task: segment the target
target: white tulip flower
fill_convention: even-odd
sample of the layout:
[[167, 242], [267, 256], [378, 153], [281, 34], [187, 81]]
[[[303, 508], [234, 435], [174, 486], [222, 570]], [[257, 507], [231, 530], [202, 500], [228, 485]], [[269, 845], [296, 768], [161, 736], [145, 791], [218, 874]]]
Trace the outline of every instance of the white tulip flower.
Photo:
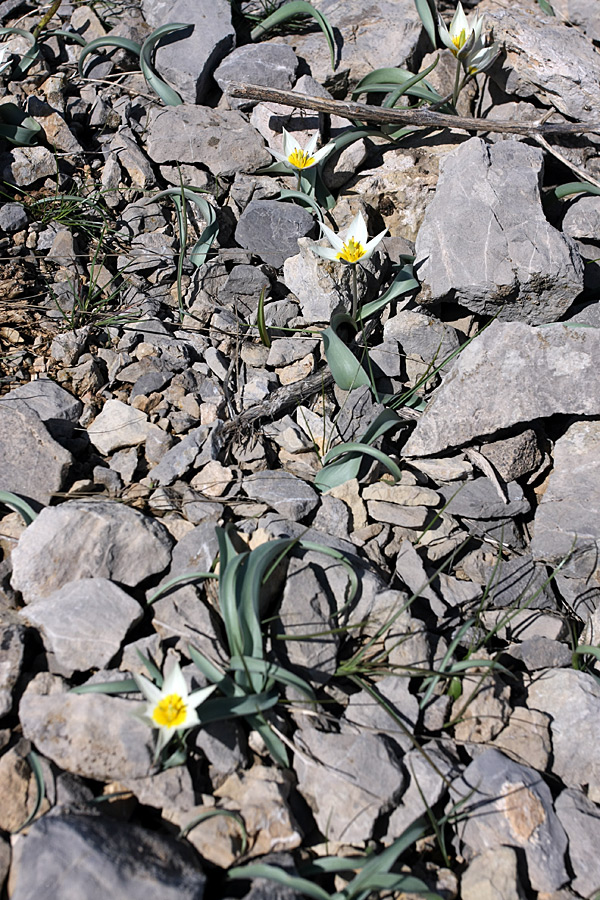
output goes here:
[[270, 148], [269, 152], [278, 160], [285, 163], [292, 169], [299, 173], [316, 165], [328, 155], [333, 149], [333, 144], [329, 144], [317, 151], [315, 150], [319, 136], [318, 132], [310, 139], [305, 148], [302, 148], [295, 138], [290, 135], [284, 128], [283, 130], [283, 152]]
[[144, 721], [152, 727], [159, 730], [156, 749], [157, 757], [176, 732], [191, 728], [199, 724], [199, 718], [196, 709], [217, 687], [214, 685], [189, 693], [180, 667], [177, 662], [165, 678], [161, 689], [143, 675], [134, 674], [134, 678], [140, 690], [148, 701], [140, 707], [136, 714]]
[[370, 258], [377, 246], [387, 233], [387, 228], [369, 242], [366, 224], [362, 215], [359, 211], [347, 230], [344, 239], [322, 223], [321, 229], [331, 244], [331, 248], [318, 246], [313, 247], [314, 252], [327, 259], [355, 265]]
[[485, 70], [495, 61], [499, 54], [500, 49], [496, 43], [488, 47], [484, 46], [477, 41], [463, 62], [466, 72], [470, 75], [474, 75]]
[[480, 41], [483, 19], [475, 14], [470, 24], [465, 14], [461, 2], [458, 2], [457, 8], [451, 22], [449, 31], [440, 16], [438, 23], [438, 31], [441, 40], [459, 60], [465, 59], [476, 43]]

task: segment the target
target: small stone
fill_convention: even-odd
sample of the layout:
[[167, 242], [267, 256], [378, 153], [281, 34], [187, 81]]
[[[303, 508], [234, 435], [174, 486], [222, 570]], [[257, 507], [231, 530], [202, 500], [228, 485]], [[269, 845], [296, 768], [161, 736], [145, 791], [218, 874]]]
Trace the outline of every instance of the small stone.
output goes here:
[[550, 717], [544, 713], [524, 707], [518, 707], [510, 715], [507, 726], [494, 738], [493, 745], [504, 754], [517, 762], [542, 772], [546, 770], [551, 751], [550, 728]]
[[418, 529], [423, 527], [427, 519], [429, 511], [425, 506], [404, 506], [384, 501], [372, 500], [367, 502], [367, 508], [369, 516], [374, 520], [413, 529]]
[[501, 846], [489, 849], [476, 856], [461, 878], [461, 894], [462, 900], [524, 900], [525, 894], [518, 876], [517, 865], [517, 855], [511, 847]]
[[21, 187], [28, 187], [43, 178], [56, 177], [56, 162], [54, 154], [46, 148], [41, 146], [34, 146], [30, 147], [14, 147], [11, 151], [0, 154], [0, 172], [3, 180]]
[[192, 488], [209, 497], [219, 497], [226, 493], [229, 485], [233, 480], [234, 477], [231, 469], [222, 465], [218, 461], [214, 460], [208, 463], [194, 476], [190, 483]]
[[25, 634], [22, 626], [15, 624], [0, 625], [0, 718], [11, 710], [13, 703], [12, 692], [21, 674], [24, 652]]
[[243, 478], [243, 488], [249, 498], [265, 502], [283, 516], [294, 521], [300, 521], [314, 509], [319, 502], [317, 492], [307, 483], [286, 472], [278, 471], [265, 471]]
[[537, 438], [533, 429], [526, 429], [515, 436], [498, 441], [492, 441], [484, 444], [480, 450], [483, 456], [491, 462], [494, 468], [505, 482], [515, 481], [519, 478], [536, 470], [542, 461], [542, 454], [539, 448]]
[[375, 500], [398, 504], [402, 506], [423, 506], [434, 507], [440, 505], [440, 497], [437, 492], [424, 487], [400, 484], [395, 485], [378, 482], [365, 487], [362, 492], [363, 499], [367, 501]]
[[315, 223], [312, 215], [303, 207], [271, 200], [251, 200], [239, 220], [235, 234], [236, 241], [243, 247], [259, 257], [265, 262], [277, 268], [283, 265], [284, 261], [298, 253], [298, 239], [311, 235], [316, 231]]
[[28, 217], [24, 207], [19, 203], [4, 203], [0, 209], [0, 229], [7, 233], [14, 233], [26, 228], [28, 221]]
[[[274, 88], [287, 90], [291, 89], [299, 61], [292, 49], [288, 45], [263, 43], [255, 45], [249, 44], [239, 47], [229, 54], [214, 73], [214, 78], [225, 93], [230, 82], [242, 82]], [[245, 106], [249, 102], [229, 97], [229, 102], [234, 107]]]
[[69, 676], [74, 673], [107, 666], [119, 650], [128, 630], [142, 618], [143, 610], [137, 602], [116, 585], [104, 578], [90, 578], [68, 583], [44, 598], [28, 605], [21, 615], [27, 623], [39, 629], [47, 651], [53, 655], [63, 674]]

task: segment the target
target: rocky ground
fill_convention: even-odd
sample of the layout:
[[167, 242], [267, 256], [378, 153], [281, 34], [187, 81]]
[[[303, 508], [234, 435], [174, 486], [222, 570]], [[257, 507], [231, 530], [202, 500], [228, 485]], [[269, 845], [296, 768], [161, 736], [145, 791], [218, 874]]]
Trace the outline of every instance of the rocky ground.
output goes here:
[[[0, 879], [12, 900], [230, 898], [358, 897], [340, 875], [309, 875], [319, 895], [258, 878], [228, 879], [231, 866], [266, 860], [293, 873], [319, 857], [380, 854], [425, 812], [432, 822], [395, 865], [444, 899], [588, 898], [600, 889], [600, 686], [594, 669], [600, 629], [600, 248], [600, 196], [587, 193], [556, 199], [557, 185], [600, 176], [597, 135], [530, 137], [457, 128], [415, 129], [395, 144], [372, 132], [326, 160], [322, 178], [334, 198], [329, 225], [342, 231], [360, 211], [371, 235], [390, 232], [357, 275], [360, 304], [377, 299], [413, 255], [418, 286], [389, 300], [361, 332], [333, 332], [370, 374], [359, 386], [332, 377], [322, 333], [351, 302], [350, 268], [319, 258], [311, 249], [320, 239], [315, 208], [280, 198], [296, 178], [267, 171], [285, 128], [303, 145], [320, 128], [323, 144], [351, 127], [342, 117], [232, 97], [227, 86], [239, 81], [346, 101], [359, 81], [375, 68], [400, 66], [416, 73], [436, 59], [412, 0], [392, 0], [367, 8], [358, 0], [314, 0], [333, 25], [338, 57], [333, 71], [324, 35], [310, 19], [250, 42], [250, 18], [266, 8], [218, 0], [97, 0], [89, 5], [64, 0], [40, 38], [41, 55], [21, 78], [14, 68], [31, 44], [25, 35], [6, 34], [0, 125], [11, 102], [42, 127], [31, 146], [0, 142], [0, 485], [30, 506], [0, 505]], [[209, 683], [192, 658], [197, 651], [227, 671], [232, 650], [215, 581], [175, 577], [224, 569], [224, 533], [241, 554], [287, 538], [313, 542], [310, 550], [295, 542], [266, 583], [261, 602], [264, 658], [308, 682], [317, 700], [307, 704], [294, 684], [279, 685], [278, 704], [264, 713], [288, 764], [269, 751], [256, 717], [232, 716], [189, 732], [186, 756], [155, 766], [155, 731], [134, 716], [142, 695], [71, 690], [169, 670], [178, 663], [193, 689]], [[553, 19], [533, 0], [483, 0], [478, 6], [502, 51], [489, 73], [468, 84], [457, 112], [501, 122], [600, 122], [600, 14], [594, 0], [555, 0]], [[87, 55], [83, 78], [76, 67], [82, 48], [65, 30], [92, 40], [110, 33], [140, 43], [156, 28], [175, 21], [195, 26], [157, 50], [155, 67], [184, 102], [164, 106], [140, 71], [138, 56], [115, 46]], [[386, 419], [372, 456], [343, 457], [346, 475], [327, 491], [325, 455]], [[32, 31], [43, 12], [35, 2], [3, 0], [2, 25]], [[446, 50], [427, 80], [443, 97], [453, 90], [454, 58]], [[213, 212], [181, 200], [181, 184], [200, 189]], [[214, 216], [213, 240], [205, 259], [193, 254]]]

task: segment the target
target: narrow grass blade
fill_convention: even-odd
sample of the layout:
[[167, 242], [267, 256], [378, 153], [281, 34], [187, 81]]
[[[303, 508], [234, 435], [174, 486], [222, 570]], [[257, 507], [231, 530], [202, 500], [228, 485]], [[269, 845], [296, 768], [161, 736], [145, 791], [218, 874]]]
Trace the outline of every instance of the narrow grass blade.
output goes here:
[[331, 900], [331, 895], [311, 881], [288, 873], [281, 868], [266, 864], [257, 863], [229, 869], [228, 878], [232, 880], [262, 878], [268, 879], [293, 890], [313, 900]]
[[158, 588], [156, 592], [147, 600], [148, 605], [152, 605], [162, 597], [170, 592], [174, 588], [182, 585], [191, 583], [203, 579], [217, 579], [217, 574], [197, 571], [199, 572], [185, 573], [179, 576], [174, 577]]
[[20, 497], [13, 493], [8, 491], [0, 490], [0, 503], [8, 507], [21, 515], [27, 527], [37, 518], [37, 514], [27, 502]]
[[270, 348], [271, 346], [271, 340], [268, 329], [266, 325], [264, 309], [264, 301], [266, 290], [264, 286], [260, 293], [257, 312], [257, 327], [261, 341], [265, 347]]
[[153, 63], [154, 50], [161, 39], [176, 32], [190, 29], [191, 25], [180, 23], [170, 23], [159, 27], [148, 36], [142, 45], [140, 52], [140, 67], [147, 83], [166, 105], [177, 106], [183, 103], [181, 96], [162, 79], [157, 73]]
[[41, 131], [41, 126], [31, 117], [27, 115], [17, 106], [10, 102], [0, 105], [0, 136], [12, 143], [18, 146], [28, 146], [34, 143], [40, 135]]
[[555, 196], [559, 199], [578, 193], [585, 192], [596, 195], [600, 195], [600, 188], [595, 185], [585, 182], [572, 182], [557, 186], [555, 190]]
[[433, 48], [437, 49], [437, 37], [436, 22], [437, 12], [435, 0], [415, 0], [415, 4], [418, 14], [429, 37]]
[[69, 693], [81, 694], [88, 693], [117, 694], [124, 693], [130, 693], [134, 692], [139, 693], [139, 687], [133, 678], [112, 682], [101, 682], [81, 685], [70, 690]]
[[472, 616], [465, 622], [457, 632], [450, 644], [443, 658], [435, 675], [429, 676], [423, 680], [422, 686], [427, 688], [420, 702], [421, 710], [425, 706], [431, 697], [436, 685], [442, 677], [447, 675], [452, 657], [463, 636], [476, 621]]
[[256, 26], [251, 33], [252, 42], [258, 40], [268, 31], [300, 16], [311, 16], [315, 18], [327, 41], [329, 49], [332, 69], [335, 69], [335, 41], [332, 27], [326, 17], [305, 0], [291, 0], [281, 6]]
[[242, 816], [238, 813], [229, 810], [209, 807], [205, 810], [196, 816], [181, 829], [178, 835], [179, 838], [184, 838], [198, 825], [210, 818], [217, 816], [221, 816], [232, 819], [236, 822], [240, 829], [242, 837], [242, 844], [240, 850], [240, 855], [244, 855], [248, 847], [248, 833]]
[[79, 57], [78, 66], [79, 73], [83, 78], [84, 72], [84, 60], [91, 54], [104, 47], [114, 47], [126, 50], [139, 57], [142, 49], [140, 44], [132, 40], [123, 37], [111, 35], [107, 35], [93, 40], [84, 46]]
[[425, 833], [427, 826], [426, 822], [422, 816], [404, 831], [400, 837], [396, 840], [385, 850], [367, 861], [349, 887], [355, 895], [359, 890], [367, 888], [372, 878], [382, 873], [388, 872], [402, 854], [410, 847]]
[[33, 809], [21, 826], [11, 833], [16, 834], [24, 829], [35, 819], [39, 812], [46, 794], [45, 781], [41, 763], [38, 755], [35, 751], [31, 750], [27, 755], [26, 759], [30, 766], [34, 775], [36, 784], [36, 800]]

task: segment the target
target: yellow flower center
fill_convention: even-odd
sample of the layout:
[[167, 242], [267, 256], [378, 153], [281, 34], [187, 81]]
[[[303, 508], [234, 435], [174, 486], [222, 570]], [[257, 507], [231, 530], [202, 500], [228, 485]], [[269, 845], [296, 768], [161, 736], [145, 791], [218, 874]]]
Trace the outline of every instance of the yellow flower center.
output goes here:
[[355, 263], [363, 257], [366, 251], [360, 242], [355, 241], [352, 237], [348, 241], [343, 244], [343, 248], [337, 255], [338, 259], [351, 263]]
[[303, 169], [312, 166], [315, 161], [314, 157], [308, 154], [307, 151], [297, 148], [288, 157], [288, 162], [297, 169]]
[[455, 46], [458, 51], [463, 47], [466, 42], [466, 30], [463, 28], [459, 34], [452, 38], [452, 41]]
[[160, 726], [167, 727], [178, 727], [185, 721], [187, 708], [185, 703], [180, 695], [174, 694], [170, 694], [160, 700], [156, 706], [152, 715], [153, 720]]

